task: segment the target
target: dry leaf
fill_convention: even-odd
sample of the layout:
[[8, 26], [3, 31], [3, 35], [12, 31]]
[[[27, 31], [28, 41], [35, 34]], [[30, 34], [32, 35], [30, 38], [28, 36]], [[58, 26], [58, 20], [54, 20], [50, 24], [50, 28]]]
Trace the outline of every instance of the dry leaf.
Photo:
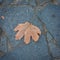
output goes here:
[[4, 20], [6, 18], [3, 16], [0, 17]]
[[15, 32], [18, 31], [16, 35], [15, 34], [15, 39], [18, 40], [20, 40], [24, 35], [24, 41], [26, 44], [30, 43], [30, 39], [32, 36], [32, 38], [35, 42], [38, 41], [39, 37], [40, 34], [41, 36], [41, 32], [39, 28], [35, 26], [28, 22], [26, 22], [22, 24], [18, 24], [18, 25], [14, 30]]

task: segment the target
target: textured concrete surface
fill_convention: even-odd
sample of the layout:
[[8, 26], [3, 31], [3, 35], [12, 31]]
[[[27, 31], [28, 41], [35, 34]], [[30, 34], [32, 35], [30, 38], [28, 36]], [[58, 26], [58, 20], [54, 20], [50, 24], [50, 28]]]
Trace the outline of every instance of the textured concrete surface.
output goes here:
[[[12, 59], [17, 60], [60, 60], [60, 4], [56, 5], [56, 4], [50, 2], [45, 4], [42, 3], [45, 1], [49, 2], [48, 1], [50, 0], [5, 0], [7, 1], [3, 0], [0, 0], [0, 6], [1, 4], [0, 9], [0, 16], [4, 16], [5, 18], [3, 21], [0, 17], [0, 26], [3, 30], [2, 37], [0, 32], [1, 39], [0, 37], [0, 52], [1, 50], [0, 57], [1, 55], [0, 59], [1, 60], [14, 60]], [[37, 43], [33, 42], [32, 38], [30, 44], [26, 45], [25, 43], [24, 45], [23, 38], [21, 40], [17, 41], [16, 41], [14, 36], [15, 36], [16, 33], [12, 30], [17, 26], [17, 24], [25, 22], [28, 21], [37, 26], [41, 29], [42, 33], [40, 37], [38, 42]], [[1, 53], [2, 54], [4, 55], [2, 57]], [[59, 2], [60, 2], [59, 0], [56, 1]], [[41, 7], [40, 5], [41, 3]], [[46, 31], [47, 29], [47, 33]]]

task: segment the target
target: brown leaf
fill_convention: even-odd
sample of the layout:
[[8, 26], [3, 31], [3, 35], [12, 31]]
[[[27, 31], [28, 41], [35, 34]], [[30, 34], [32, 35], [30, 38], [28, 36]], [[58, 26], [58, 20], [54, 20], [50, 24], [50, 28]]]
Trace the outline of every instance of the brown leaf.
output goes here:
[[39, 37], [40, 34], [41, 36], [41, 32], [39, 28], [35, 26], [28, 22], [26, 22], [22, 24], [18, 24], [18, 25], [14, 30], [15, 32], [18, 31], [16, 35], [15, 34], [15, 39], [18, 40], [20, 40], [24, 35], [24, 41], [26, 44], [30, 43], [30, 39], [32, 36], [32, 38], [35, 42], [38, 41]]
[[4, 20], [6, 18], [3, 16], [0, 17]]

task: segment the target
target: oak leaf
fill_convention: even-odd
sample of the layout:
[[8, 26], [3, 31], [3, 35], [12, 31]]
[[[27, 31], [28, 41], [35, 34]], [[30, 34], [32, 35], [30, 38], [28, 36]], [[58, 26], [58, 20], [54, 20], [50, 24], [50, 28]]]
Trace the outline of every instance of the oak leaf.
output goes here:
[[24, 41], [26, 44], [30, 43], [30, 39], [32, 36], [32, 38], [35, 42], [38, 41], [39, 37], [40, 34], [41, 36], [41, 32], [39, 28], [35, 26], [28, 22], [26, 22], [22, 24], [18, 24], [18, 25], [14, 30], [15, 32], [18, 31], [16, 35], [15, 34], [15, 39], [18, 40], [20, 40], [24, 35]]

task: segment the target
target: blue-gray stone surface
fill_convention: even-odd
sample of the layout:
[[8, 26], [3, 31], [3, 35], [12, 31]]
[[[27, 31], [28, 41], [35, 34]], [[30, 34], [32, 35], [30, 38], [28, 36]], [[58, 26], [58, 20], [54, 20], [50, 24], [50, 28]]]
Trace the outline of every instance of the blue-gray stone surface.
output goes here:
[[[44, 6], [39, 6], [39, 2], [40, 4], [45, 1], [50, 1], [48, 0], [36, 0], [38, 1], [34, 0], [5, 0], [7, 1], [3, 0], [0, 0], [0, 3], [2, 3], [0, 7], [0, 16], [4, 16], [5, 17], [3, 21], [1, 17], [0, 20], [0, 27], [2, 27], [3, 31], [0, 41], [1, 42], [0, 45], [1, 45], [0, 47], [0, 51], [1, 51], [5, 52], [3, 56], [0, 57], [0, 60], [58, 60], [58, 59], [60, 60], [60, 4], [56, 5], [52, 3], [51, 2], [47, 4], [47, 5], [43, 7]], [[31, 38], [31, 40], [29, 44], [28, 45], [24, 44], [23, 37], [21, 40], [17, 41], [15, 40], [15, 36], [16, 32], [15, 34], [14, 29], [18, 24], [25, 22], [28, 21], [34, 25], [35, 25], [40, 28], [42, 33], [38, 41], [38, 42], [35, 43]], [[56, 1], [60, 3], [60, 0], [58, 0]], [[47, 30], [46, 34], [45, 31], [45, 30]]]

